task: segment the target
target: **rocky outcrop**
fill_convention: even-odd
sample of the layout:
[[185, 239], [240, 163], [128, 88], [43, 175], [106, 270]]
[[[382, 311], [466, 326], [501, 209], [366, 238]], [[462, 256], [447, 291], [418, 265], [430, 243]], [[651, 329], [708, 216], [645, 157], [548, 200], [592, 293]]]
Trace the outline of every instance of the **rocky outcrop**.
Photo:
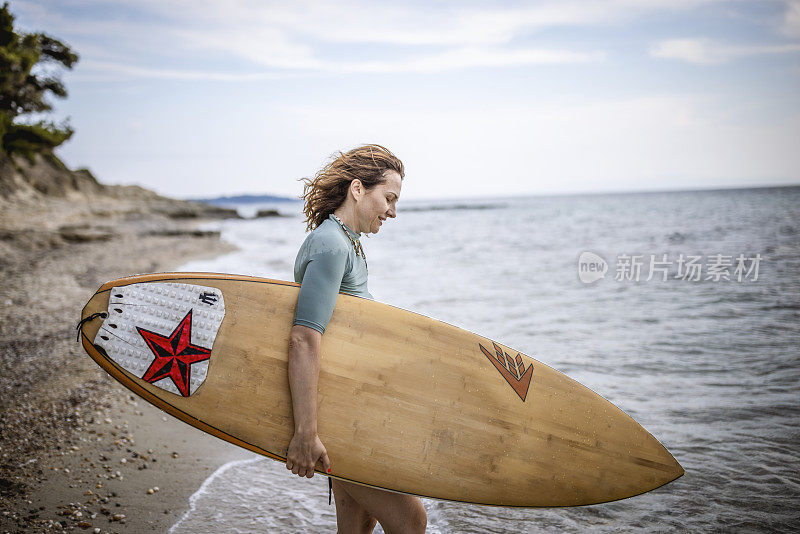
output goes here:
[[257, 211], [255, 218], [263, 218], [276, 217], [280, 217], [281, 215], [279, 211], [275, 209], [262, 209]]
[[14, 263], [13, 258], [25, 258], [27, 253], [45, 252], [66, 246], [129, 239], [150, 238], [219, 239], [219, 232], [197, 229], [197, 222], [202, 219], [241, 218], [235, 210], [202, 203], [168, 198], [138, 186], [105, 185], [101, 183], [86, 169], [72, 171], [53, 154], [38, 154], [32, 163], [23, 158], [9, 158], [0, 152], [0, 265]]
[[36, 154], [33, 163], [22, 157], [9, 157], [0, 152], [0, 207], [4, 203], [35, 203], [52, 199], [60, 199], [102, 205], [106, 212], [114, 213], [155, 214], [175, 219], [224, 218], [241, 218], [235, 210], [202, 203], [168, 198], [138, 186], [102, 185], [88, 169], [71, 170], [53, 153]]
[[78, 242], [101, 241], [106, 241], [118, 235], [112, 227], [103, 225], [95, 225], [88, 223], [80, 224], [69, 224], [58, 227], [58, 235], [65, 241], [74, 243]]
[[10, 158], [4, 155], [0, 155], [0, 159], [5, 159], [4, 165], [0, 166], [0, 195], [7, 199], [18, 198], [35, 198], [39, 196], [44, 196], [65, 198], [76, 195], [100, 195], [105, 193], [105, 187], [98, 182], [88, 169], [83, 169], [76, 171], [71, 171], [58, 157], [51, 153], [36, 154], [33, 164], [23, 157]]

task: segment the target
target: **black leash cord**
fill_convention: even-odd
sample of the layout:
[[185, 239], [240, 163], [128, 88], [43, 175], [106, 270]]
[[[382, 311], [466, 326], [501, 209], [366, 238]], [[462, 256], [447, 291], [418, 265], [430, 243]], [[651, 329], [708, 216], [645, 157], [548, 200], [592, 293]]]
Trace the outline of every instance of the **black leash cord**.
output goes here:
[[104, 319], [109, 315], [105, 312], [98, 312], [90, 315], [80, 320], [76, 328], [77, 332], [77, 341], [80, 341], [80, 335], [82, 332], [82, 327], [85, 323], [99, 317]]

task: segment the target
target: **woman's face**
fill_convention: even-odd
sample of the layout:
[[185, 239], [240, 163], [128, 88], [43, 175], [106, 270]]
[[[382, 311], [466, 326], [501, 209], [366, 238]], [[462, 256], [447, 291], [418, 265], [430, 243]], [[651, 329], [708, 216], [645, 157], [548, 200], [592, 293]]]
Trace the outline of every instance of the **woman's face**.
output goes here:
[[360, 231], [366, 233], [377, 233], [385, 219], [396, 217], [396, 204], [400, 195], [402, 184], [402, 180], [398, 172], [389, 170], [384, 173], [384, 181], [370, 190], [366, 190], [358, 205]]

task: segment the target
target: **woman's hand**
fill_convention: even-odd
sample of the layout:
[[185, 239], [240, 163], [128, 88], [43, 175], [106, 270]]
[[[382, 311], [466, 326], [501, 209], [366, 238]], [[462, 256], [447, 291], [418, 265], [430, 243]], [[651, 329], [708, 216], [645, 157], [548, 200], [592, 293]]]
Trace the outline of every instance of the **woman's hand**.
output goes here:
[[324, 471], [330, 474], [330, 462], [325, 448], [317, 434], [307, 434], [295, 433], [288, 447], [286, 467], [298, 476], [310, 478], [314, 477], [314, 469], [317, 461], [321, 460]]

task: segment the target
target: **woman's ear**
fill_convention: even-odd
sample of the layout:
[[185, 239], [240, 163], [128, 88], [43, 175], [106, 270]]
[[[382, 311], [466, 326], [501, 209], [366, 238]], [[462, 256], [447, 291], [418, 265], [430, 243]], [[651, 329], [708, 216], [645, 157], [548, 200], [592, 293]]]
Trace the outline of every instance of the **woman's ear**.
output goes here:
[[350, 190], [353, 196], [356, 201], [360, 200], [364, 193], [365, 188], [362, 183], [359, 179], [353, 179], [350, 184]]

